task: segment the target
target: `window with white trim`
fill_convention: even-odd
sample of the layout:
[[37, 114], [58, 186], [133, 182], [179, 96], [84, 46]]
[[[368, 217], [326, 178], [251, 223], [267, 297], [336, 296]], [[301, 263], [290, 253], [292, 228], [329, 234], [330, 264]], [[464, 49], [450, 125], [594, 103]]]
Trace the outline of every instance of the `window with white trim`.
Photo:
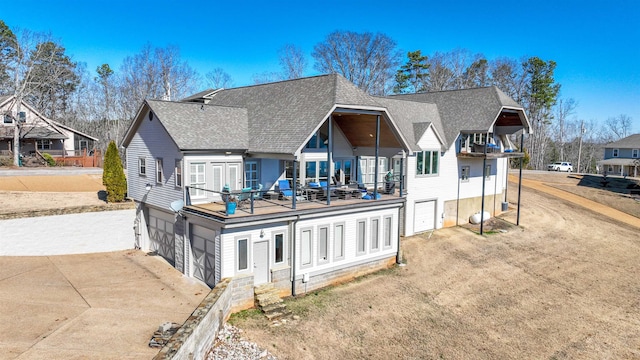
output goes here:
[[612, 152], [612, 156], [614, 157], [618, 157], [619, 155], [619, 149], [613, 149]]
[[141, 176], [146, 176], [146, 160], [144, 157], [140, 157], [138, 160], [138, 164], [139, 174]]
[[163, 159], [161, 158], [156, 158], [155, 165], [156, 163], [156, 183], [160, 184], [162, 183], [164, 178], [163, 169]]
[[357, 247], [356, 252], [358, 255], [366, 253], [366, 220], [358, 220], [357, 223], [357, 236], [356, 234], [357, 242]]
[[182, 187], [182, 160], [180, 159], [176, 159], [175, 162], [175, 186], [178, 187]]
[[191, 189], [191, 196], [196, 197], [204, 197], [206, 193], [202, 189], [206, 186], [205, 177], [205, 163], [191, 163], [190, 165], [189, 180], [190, 178], [189, 186], [194, 187], [194, 189]]
[[470, 166], [462, 166], [461, 168], [460, 177], [462, 182], [467, 182], [469, 181], [470, 171]]
[[244, 238], [237, 240], [237, 271], [248, 270], [248, 239]]
[[640, 157], [639, 155], [640, 151], [639, 149], [633, 149], [632, 152], [632, 158], [636, 158]]
[[334, 258], [337, 260], [344, 259], [344, 251], [345, 243], [344, 239], [345, 233], [345, 225], [342, 223], [334, 225]]
[[5, 114], [4, 117], [4, 123], [7, 124], [11, 124], [13, 123], [13, 119], [11, 115]]
[[51, 140], [47, 139], [43, 139], [45, 140], [37, 140], [37, 149], [40, 150], [50, 150], [51, 148], [51, 144], [52, 144]]
[[246, 161], [245, 164], [245, 187], [250, 187], [257, 190], [259, 182], [258, 161]]
[[274, 235], [274, 245], [275, 249], [274, 254], [275, 258], [274, 261], [276, 264], [283, 263], [284, 261], [284, 235], [283, 233], [279, 233]]
[[301, 232], [301, 266], [311, 266], [312, 262], [312, 229], [303, 229]]
[[371, 219], [371, 236], [370, 234], [371, 242], [371, 249], [372, 251], [379, 250], [379, 219], [377, 218], [373, 218], [375, 219]]
[[416, 175], [438, 175], [439, 157], [440, 151], [431, 150], [433, 151], [424, 151], [416, 153]]
[[329, 226], [322, 226], [318, 228], [318, 263], [326, 262], [330, 259], [328, 257], [329, 247]]
[[385, 248], [388, 248], [392, 246], [392, 218], [391, 216], [387, 216], [383, 218], [383, 243]]

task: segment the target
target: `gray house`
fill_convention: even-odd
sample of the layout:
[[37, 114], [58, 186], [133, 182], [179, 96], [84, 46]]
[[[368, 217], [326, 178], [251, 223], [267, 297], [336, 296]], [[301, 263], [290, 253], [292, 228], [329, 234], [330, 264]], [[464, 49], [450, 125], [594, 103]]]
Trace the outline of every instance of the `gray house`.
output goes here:
[[399, 260], [400, 237], [468, 221], [469, 216], [483, 209], [495, 216], [505, 198], [508, 158], [522, 156], [507, 139], [509, 134], [530, 132], [523, 109], [494, 87], [461, 91], [449, 96], [431, 98], [426, 94], [404, 97], [381, 98], [369, 96], [341, 76], [333, 74], [238, 88], [205, 91], [178, 102], [145, 100], [125, 137], [129, 194], [137, 203], [136, 233], [137, 247], [157, 252], [184, 273], [213, 286], [225, 277], [241, 278], [254, 285], [273, 283], [283, 295], [298, 294], [392, 265]]
[[605, 145], [604, 155], [604, 159], [597, 162], [600, 172], [614, 175], [639, 177], [638, 169], [640, 166], [640, 134], [635, 134], [614, 142]]

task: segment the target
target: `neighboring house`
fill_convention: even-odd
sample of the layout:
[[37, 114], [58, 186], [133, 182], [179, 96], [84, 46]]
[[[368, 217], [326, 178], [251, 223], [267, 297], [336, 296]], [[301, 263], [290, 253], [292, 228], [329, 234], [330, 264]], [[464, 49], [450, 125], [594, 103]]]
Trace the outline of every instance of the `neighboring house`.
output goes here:
[[606, 173], [611, 175], [630, 176], [636, 177], [640, 176], [639, 168], [640, 166], [640, 134], [635, 134], [614, 142], [605, 145], [604, 154], [604, 159], [597, 162], [599, 172]]
[[[225, 277], [243, 277], [255, 285], [272, 282], [286, 295], [305, 292], [379, 269], [399, 261], [399, 237], [465, 222], [483, 208], [495, 216], [506, 196], [508, 158], [524, 156], [509, 143], [508, 135], [530, 131], [523, 109], [495, 87], [459, 91], [380, 98], [369, 96], [341, 76], [333, 74], [260, 85], [199, 93], [180, 102], [145, 100], [126, 135], [128, 194], [137, 202], [136, 239], [138, 247], [159, 253], [186, 275], [193, 276], [212, 286]], [[228, 192], [244, 200], [234, 215], [227, 211]]]
[[11, 155], [13, 151], [13, 141], [16, 124], [20, 124], [20, 151], [23, 156], [33, 155], [39, 153], [48, 153], [54, 157], [79, 156], [94, 149], [94, 145], [98, 139], [47, 118], [25, 102], [21, 102], [21, 112], [17, 113], [17, 104], [15, 96], [0, 96], [0, 114], [2, 118], [2, 123], [0, 127], [0, 155]]

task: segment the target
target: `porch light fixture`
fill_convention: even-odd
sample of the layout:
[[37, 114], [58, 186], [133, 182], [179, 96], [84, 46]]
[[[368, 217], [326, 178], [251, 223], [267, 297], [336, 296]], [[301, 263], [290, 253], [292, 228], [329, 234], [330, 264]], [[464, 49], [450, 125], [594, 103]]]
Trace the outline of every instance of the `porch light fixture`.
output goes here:
[[148, 191], [150, 191], [152, 187], [153, 186], [149, 183], [148, 182], [145, 186], [145, 190]]
[[260, 234], [260, 238], [263, 238], [265, 234], [264, 229], [261, 229]]

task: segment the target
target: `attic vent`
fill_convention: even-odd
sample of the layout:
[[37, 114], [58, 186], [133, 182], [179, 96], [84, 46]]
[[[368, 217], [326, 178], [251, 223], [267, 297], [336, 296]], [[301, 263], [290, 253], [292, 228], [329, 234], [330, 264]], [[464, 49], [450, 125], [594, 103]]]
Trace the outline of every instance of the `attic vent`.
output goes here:
[[153, 119], [153, 113], [151, 110], [149, 113], [149, 120], [152, 121]]

